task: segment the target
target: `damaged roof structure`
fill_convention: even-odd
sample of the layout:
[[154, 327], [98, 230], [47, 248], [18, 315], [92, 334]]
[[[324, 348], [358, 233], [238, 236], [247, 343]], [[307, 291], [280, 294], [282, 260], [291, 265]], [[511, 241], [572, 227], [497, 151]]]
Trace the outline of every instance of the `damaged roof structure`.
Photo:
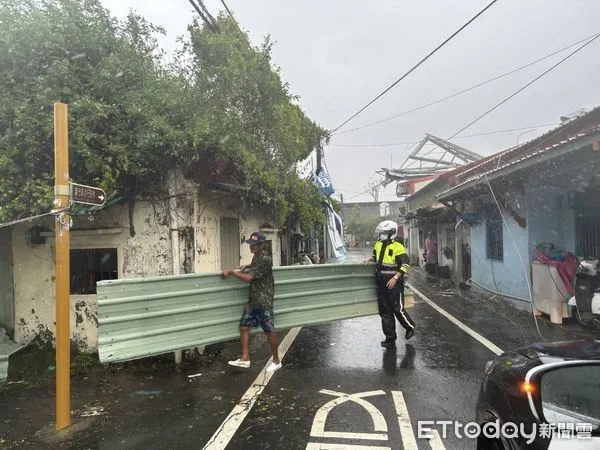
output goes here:
[[[446, 140], [430, 134], [427, 134], [408, 157], [399, 169], [389, 169], [385, 168], [377, 172], [385, 176], [381, 184], [385, 186], [394, 181], [399, 183], [422, 178], [439, 175], [453, 169], [461, 167], [472, 162], [480, 160], [482, 156], [465, 148], [452, 143]], [[427, 143], [434, 144], [433, 148], [426, 148]]]
[[437, 194], [436, 198], [440, 201], [450, 201], [459, 197], [464, 192], [489, 181], [508, 175], [515, 171], [526, 168], [571, 152], [580, 148], [580, 141], [600, 130], [600, 107], [597, 107], [588, 112], [582, 112], [574, 117], [560, 117], [565, 119], [561, 125], [530, 141], [489, 156], [481, 160], [463, 167], [453, 173], [449, 174], [449, 188]]

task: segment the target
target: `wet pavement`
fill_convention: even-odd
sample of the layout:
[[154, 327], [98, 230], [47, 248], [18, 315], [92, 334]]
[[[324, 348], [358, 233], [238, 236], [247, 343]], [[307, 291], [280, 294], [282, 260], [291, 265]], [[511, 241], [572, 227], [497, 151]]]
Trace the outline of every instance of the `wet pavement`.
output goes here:
[[[454, 420], [466, 423], [474, 419], [476, 398], [485, 363], [495, 356], [489, 349], [460, 329], [428, 304], [417, 297], [410, 311], [418, 326], [413, 339], [405, 343], [401, 326], [396, 350], [385, 350], [379, 344], [382, 337], [380, 317], [368, 317], [301, 329], [283, 360], [283, 368], [275, 373], [231, 439], [228, 449], [297, 449], [336, 448], [406, 448], [475, 449], [474, 442], [448, 435], [437, 448], [418, 436], [417, 420]], [[72, 377], [72, 409], [75, 423], [84, 424], [86, 429], [63, 438], [62, 448], [85, 449], [124, 449], [203, 448], [255, 379], [270, 356], [265, 338], [257, 334], [252, 341], [252, 366], [249, 370], [230, 368], [226, 362], [239, 356], [239, 341], [207, 347], [207, 353], [198, 360], [188, 360], [179, 371], [175, 370], [171, 356], [132, 363], [96, 367], [88, 375]], [[428, 298], [502, 349], [515, 348], [540, 340], [532, 315], [486, 293], [473, 291], [446, 291], [437, 283], [416, 270], [411, 273], [410, 282]], [[45, 429], [51, 429], [54, 418], [54, 377], [50, 374], [34, 383], [11, 379], [12, 383], [0, 388], [0, 448], [58, 448], [58, 443], [50, 443]], [[560, 340], [591, 336], [573, 324], [553, 325], [544, 317], [537, 321], [544, 340]], [[360, 262], [369, 250], [350, 252], [345, 262]], [[330, 401], [340, 398], [336, 407]]]
[[[181, 370], [175, 370], [172, 354], [162, 358], [150, 358], [130, 363], [101, 366], [84, 377], [73, 376], [71, 382], [71, 409], [74, 424], [84, 422], [86, 426], [83, 431], [66, 435], [59, 447], [67, 449], [133, 449], [196, 448], [207, 441], [225, 418], [260, 371], [270, 355], [265, 337], [259, 335], [252, 339], [251, 348], [253, 360], [264, 362], [245, 371], [231, 370], [226, 361], [239, 357], [239, 341], [209, 347], [200, 362], [185, 360]], [[51, 374], [36, 382], [14, 380], [0, 388], [0, 448], [19, 448], [36, 449], [59, 448], [50, 432], [54, 425], [54, 379]]]
[[[271, 381], [258, 402], [228, 447], [232, 449], [253, 448], [276, 449], [290, 448], [303, 449], [310, 443], [331, 443], [347, 445], [380, 446], [398, 449], [403, 447], [393, 396], [401, 391], [416, 435], [417, 420], [459, 420], [467, 423], [473, 419], [475, 402], [480, 380], [486, 362], [494, 356], [489, 350], [446, 320], [440, 320], [440, 316], [427, 305], [420, 303], [410, 310], [418, 324], [418, 330], [414, 338], [407, 343], [400, 337], [396, 349], [388, 350], [381, 347], [380, 319], [376, 316], [341, 322], [327, 326], [304, 328], [296, 339], [293, 346], [286, 356], [284, 367]], [[367, 439], [375, 431], [372, 417], [363, 406], [349, 401], [332, 410], [320, 429], [319, 424], [324, 418], [318, 410], [336, 397], [322, 390], [355, 395], [372, 391], [381, 391], [376, 396], [365, 398], [383, 415], [383, 429], [388, 437], [384, 440]], [[341, 437], [327, 437], [325, 431], [364, 434], [364, 439], [348, 439]], [[443, 443], [447, 449], [473, 448], [450, 438]]]

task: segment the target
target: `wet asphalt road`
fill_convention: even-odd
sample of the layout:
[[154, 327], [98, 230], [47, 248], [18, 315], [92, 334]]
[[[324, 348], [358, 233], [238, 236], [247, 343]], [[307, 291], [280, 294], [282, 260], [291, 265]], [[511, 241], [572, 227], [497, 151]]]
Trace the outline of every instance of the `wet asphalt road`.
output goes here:
[[[408, 343], [403, 339], [404, 331], [397, 322], [398, 344], [395, 350], [384, 349], [379, 344], [383, 338], [379, 316], [343, 321], [328, 325], [303, 328], [283, 361], [284, 366], [272, 379], [230, 442], [228, 449], [318, 449], [324, 443], [323, 449], [361, 448], [420, 449], [476, 449], [475, 441], [464, 437], [460, 439], [450, 432], [436, 443], [430, 443], [425, 436], [419, 436], [418, 421], [457, 421], [463, 425], [474, 420], [477, 397], [486, 362], [497, 356], [491, 350], [456, 326], [439, 312], [417, 297], [414, 306], [408, 310], [417, 323], [416, 335]], [[538, 322], [541, 337], [530, 313], [515, 308], [485, 292], [449, 291], [417, 271], [408, 280], [419, 286], [419, 290], [449, 313], [504, 350], [513, 349], [540, 340], [565, 340], [591, 336], [567, 323], [559, 327], [541, 318]], [[360, 395], [368, 392], [378, 394], [363, 398], [373, 405], [370, 415], [362, 405], [348, 401], [337, 406], [326, 415], [319, 410], [338, 395]], [[401, 431], [398, 417], [403, 411], [395, 405], [401, 395], [413, 429]], [[370, 251], [351, 252], [346, 263], [360, 262]], [[385, 434], [384, 439], [374, 440], [373, 433]], [[442, 426], [431, 426], [441, 434]], [[344, 433], [359, 433], [352, 436]]]
[[[448, 434], [440, 446], [434, 447], [424, 439], [418, 439], [418, 420], [455, 420], [464, 424], [473, 420], [479, 386], [486, 362], [495, 356], [489, 349], [460, 329], [428, 304], [417, 297], [410, 311], [418, 326], [414, 338], [405, 344], [403, 331], [397, 323], [399, 339], [396, 350], [384, 350], [379, 344], [383, 338], [379, 316], [342, 321], [333, 324], [302, 328], [283, 360], [283, 368], [274, 375], [231, 439], [227, 449], [317, 449], [321, 443], [331, 444], [323, 449], [362, 448], [474, 449], [474, 442]], [[82, 431], [70, 435], [59, 447], [67, 449], [198, 449], [204, 447], [258, 375], [270, 356], [265, 336], [257, 335], [252, 338], [251, 351], [253, 366], [247, 370], [228, 367], [227, 361], [239, 357], [239, 340], [210, 347], [211, 355], [201, 362], [186, 364], [179, 373], [171, 362], [158, 366], [150, 360], [132, 364], [106, 366], [72, 382], [72, 406], [75, 422], [91, 421]], [[415, 270], [409, 278], [428, 298], [504, 350], [542, 340], [564, 340], [588, 336], [572, 324], [552, 325], [546, 320], [538, 320], [542, 338], [537, 333], [531, 314], [514, 308], [488, 294], [471, 290], [449, 292]], [[59, 448], [38, 433], [43, 427], [52, 427], [54, 406], [54, 379], [50, 377], [34, 387], [15, 384], [0, 389], [0, 448]], [[352, 395], [364, 405], [349, 401], [336, 406], [328, 415], [321, 409], [337, 395]], [[398, 415], [403, 402], [410, 418], [411, 431], [400, 432]], [[346, 262], [360, 262], [369, 251], [351, 252]], [[402, 445], [412, 435], [417, 442], [416, 448]], [[382, 440], [373, 440], [373, 432], [384, 435]], [[341, 433], [360, 433], [351, 439]], [[360, 395], [368, 392], [375, 394], [361, 400]], [[82, 419], [81, 412], [92, 415]], [[192, 379], [187, 375], [202, 373]]]
[[[407, 344], [401, 337], [395, 350], [382, 349], [379, 342], [382, 338], [379, 317], [370, 317], [346, 321], [326, 326], [303, 328], [284, 360], [284, 366], [273, 378], [227, 448], [305, 449], [308, 443], [330, 443], [388, 447], [394, 449], [403, 448], [392, 392], [402, 392], [415, 435], [418, 435], [417, 420], [455, 420], [466, 423], [474, 419], [474, 408], [480, 381], [486, 362], [494, 356], [492, 352], [452, 324], [426, 304], [418, 303], [411, 311], [419, 327], [416, 335]], [[381, 395], [366, 398], [383, 414], [388, 436], [385, 440], [362, 440], [321, 437], [323, 433], [316, 431], [316, 436], [310, 435], [318, 410], [335, 397], [321, 392], [323, 390], [352, 394], [381, 390]], [[333, 410], [325, 422], [324, 431], [363, 433], [374, 433], [373, 419], [362, 406], [348, 402]], [[449, 437], [443, 443], [446, 449], [474, 448], [474, 444]], [[426, 440], [418, 440], [418, 448], [431, 448]]]
[[[399, 337], [396, 349], [384, 349], [379, 345], [383, 337], [379, 316], [338, 322], [334, 324], [303, 328], [283, 360], [284, 366], [272, 379], [227, 448], [232, 449], [260, 448], [265, 449], [306, 449], [309, 444], [317, 444], [358, 445], [365, 449], [375, 447], [402, 449], [412, 433], [401, 433], [394, 396], [403, 396], [418, 448], [433, 448], [425, 438], [418, 439], [418, 420], [455, 420], [466, 424], [474, 419], [476, 399], [485, 363], [496, 355], [458, 328], [427, 304], [418, 301], [409, 311], [417, 323], [417, 333], [409, 342], [405, 342], [403, 329], [397, 324]], [[382, 415], [375, 420], [362, 405], [350, 401], [340, 404], [325, 417], [318, 410], [336, 397], [331, 393], [356, 394], [377, 391], [375, 396], [365, 397]], [[474, 441], [447, 436], [441, 442], [446, 449], [475, 448]], [[350, 253], [346, 262], [358, 262], [369, 252]], [[374, 421], [385, 438], [374, 440], [372, 434], [376, 433]], [[362, 435], [332, 435], [327, 432], [358, 433]]]

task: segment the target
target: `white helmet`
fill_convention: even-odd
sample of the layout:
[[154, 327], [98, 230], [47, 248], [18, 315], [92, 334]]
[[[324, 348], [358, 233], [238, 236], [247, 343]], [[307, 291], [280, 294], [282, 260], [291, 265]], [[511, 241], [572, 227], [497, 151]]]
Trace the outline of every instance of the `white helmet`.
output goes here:
[[383, 241], [388, 240], [392, 240], [396, 238], [398, 230], [398, 226], [396, 222], [390, 220], [386, 220], [378, 224], [376, 230], [379, 239]]

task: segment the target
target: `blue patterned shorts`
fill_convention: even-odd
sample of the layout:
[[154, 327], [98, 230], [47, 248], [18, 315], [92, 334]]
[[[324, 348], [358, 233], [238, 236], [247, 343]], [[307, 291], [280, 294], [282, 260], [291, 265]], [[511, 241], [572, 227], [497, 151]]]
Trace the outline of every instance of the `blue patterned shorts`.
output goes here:
[[274, 331], [273, 314], [272, 309], [266, 308], [252, 308], [248, 305], [246, 305], [240, 323], [240, 327], [256, 328], [260, 326], [264, 332], [269, 333]]

